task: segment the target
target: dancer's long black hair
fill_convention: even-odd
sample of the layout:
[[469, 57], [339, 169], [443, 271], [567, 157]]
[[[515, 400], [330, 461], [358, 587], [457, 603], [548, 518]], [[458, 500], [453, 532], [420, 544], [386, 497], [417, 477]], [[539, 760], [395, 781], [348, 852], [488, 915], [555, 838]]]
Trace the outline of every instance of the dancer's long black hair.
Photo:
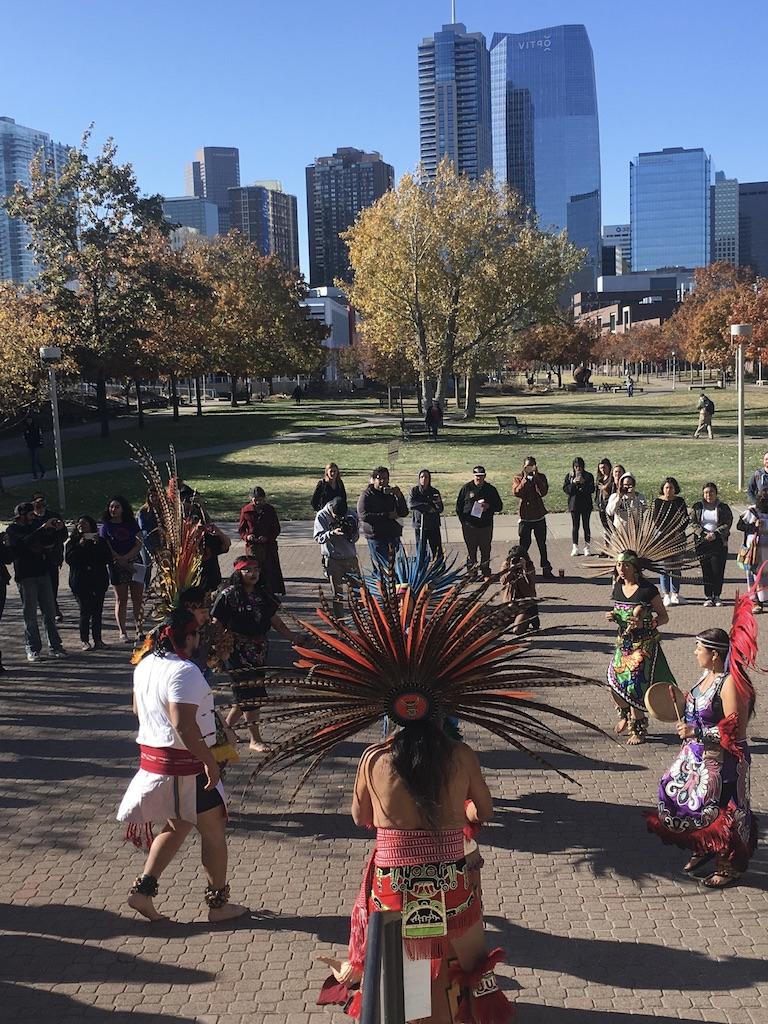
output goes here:
[[402, 780], [430, 828], [437, 831], [440, 827], [441, 802], [453, 769], [453, 760], [456, 744], [443, 730], [442, 723], [439, 719], [410, 723], [398, 731], [392, 742], [392, 766]]

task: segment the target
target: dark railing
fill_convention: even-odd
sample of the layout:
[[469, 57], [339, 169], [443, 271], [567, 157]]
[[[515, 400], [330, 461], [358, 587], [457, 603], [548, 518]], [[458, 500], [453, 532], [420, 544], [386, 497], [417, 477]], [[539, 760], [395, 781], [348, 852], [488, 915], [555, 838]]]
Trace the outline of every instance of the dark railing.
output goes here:
[[366, 956], [364, 972], [362, 996], [361, 1024], [405, 1024], [402, 948], [402, 924], [400, 912], [376, 912], [371, 915], [368, 926]]

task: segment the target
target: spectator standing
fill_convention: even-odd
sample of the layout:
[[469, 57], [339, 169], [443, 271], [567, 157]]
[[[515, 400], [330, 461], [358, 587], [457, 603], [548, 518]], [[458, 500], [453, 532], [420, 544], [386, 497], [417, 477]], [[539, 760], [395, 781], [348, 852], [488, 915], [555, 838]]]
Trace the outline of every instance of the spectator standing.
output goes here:
[[698, 425], [692, 437], [699, 438], [703, 432], [706, 432], [710, 440], [713, 440], [712, 421], [715, 410], [714, 402], [702, 391], [697, 406], [699, 416]]
[[[11, 580], [11, 576], [6, 567], [13, 562], [13, 553], [11, 548], [6, 541], [6, 533], [1, 531], [0, 536], [0, 622], [2, 619], [7, 593], [7, 587]], [[2, 652], [0, 649], [0, 675], [7, 675], [7, 670], [2, 663]]]
[[522, 550], [527, 553], [531, 545], [532, 534], [536, 540], [540, 558], [542, 574], [545, 579], [555, 579], [548, 557], [546, 540], [547, 536], [546, 510], [543, 499], [548, 492], [548, 482], [546, 476], [539, 471], [534, 456], [528, 456], [524, 462], [522, 471], [513, 478], [512, 495], [520, 500], [518, 531]]
[[333, 597], [333, 611], [336, 616], [343, 616], [345, 600], [345, 584], [350, 577], [360, 577], [360, 569], [355, 546], [359, 536], [359, 521], [356, 511], [348, 509], [346, 502], [342, 497], [336, 497], [328, 502], [317, 514], [314, 521], [313, 538], [321, 547], [322, 564], [324, 572], [331, 584]]
[[245, 541], [247, 554], [254, 556], [261, 564], [261, 583], [272, 595], [284, 595], [286, 590], [280, 562], [277, 538], [281, 532], [281, 527], [275, 507], [266, 500], [266, 492], [261, 486], [254, 486], [251, 501], [241, 509], [238, 527], [239, 536]]
[[760, 491], [768, 490], [768, 451], [763, 456], [763, 465], [751, 475], [747, 489], [747, 493], [751, 504], [754, 504]]
[[222, 581], [222, 576], [218, 557], [230, 550], [231, 540], [209, 517], [200, 497], [189, 485], [183, 485], [180, 491], [182, 502], [182, 511], [185, 518], [200, 525], [202, 533], [202, 546], [201, 555], [202, 559], [200, 583], [203, 593], [210, 593], [217, 590]]
[[52, 518], [41, 524], [36, 518], [32, 504], [26, 501], [16, 506], [14, 523], [10, 524], [6, 532], [6, 542], [10, 547], [13, 555], [14, 575], [21, 599], [25, 630], [25, 644], [27, 660], [34, 663], [38, 660], [42, 646], [37, 617], [38, 607], [41, 613], [49, 645], [51, 656], [59, 658], [65, 655], [55, 621], [55, 605], [51, 584], [49, 552], [57, 543], [54, 533], [64, 524]]
[[[640, 516], [648, 509], [648, 503], [644, 494], [636, 489], [636, 478], [630, 473], [625, 472], [621, 476], [618, 483], [618, 488], [610, 497], [606, 506], [606, 516], [616, 525], [628, 521], [631, 516]], [[622, 467], [614, 467], [614, 471]]]
[[[104, 602], [109, 583], [110, 550], [105, 540], [99, 536], [97, 524], [91, 516], [81, 515], [65, 546], [64, 558], [70, 569], [69, 586], [77, 601], [79, 608], [79, 630], [82, 650], [100, 649], [105, 646], [102, 639], [102, 619]], [[91, 635], [94, 643], [88, 642]]]
[[441, 515], [444, 510], [443, 500], [439, 491], [432, 486], [430, 469], [422, 469], [419, 474], [419, 483], [411, 489], [408, 502], [412, 515], [417, 550], [419, 555], [429, 547], [430, 558], [443, 558], [443, 550], [440, 530], [441, 526]]
[[317, 512], [335, 498], [342, 498], [347, 503], [346, 489], [337, 464], [331, 462], [326, 465], [323, 476], [317, 483], [311, 501], [312, 509]]
[[[613, 476], [613, 468], [609, 459], [603, 458], [598, 464], [595, 480], [596, 487], [595, 496], [595, 502], [604, 533], [604, 540], [607, 544], [610, 527], [606, 511], [607, 502], [617, 485]], [[608, 557], [606, 553], [601, 552], [599, 557]]]
[[41, 525], [50, 520], [54, 520], [61, 525], [52, 532], [56, 543], [47, 551], [50, 565], [50, 574], [55, 610], [55, 622], [60, 623], [64, 621], [58, 602], [59, 575], [64, 559], [64, 547], [67, 537], [67, 530], [60, 514], [49, 509], [45, 495], [37, 491], [31, 499], [37, 521]]
[[357, 511], [369, 549], [374, 570], [379, 562], [388, 560], [392, 551], [396, 551], [401, 545], [402, 525], [398, 520], [407, 516], [408, 510], [405, 499], [399, 487], [390, 487], [389, 469], [380, 465], [372, 471], [368, 487], [358, 496]]
[[633, 397], [634, 389], [635, 384], [631, 374], [627, 374], [625, 385], [628, 399]]
[[140, 558], [142, 546], [141, 531], [128, 501], [122, 495], [115, 495], [110, 500], [99, 524], [99, 535], [106, 541], [112, 556], [109, 573], [115, 596], [115, 615], [121, 643], [130, 643], [126, 628], [128, 599], [130, 595], [135, 625], [138, 631], [144, 589], [145, 567]]
[[[680, 485], [674, 477], [668, 476], [663, 481], [659, 491], [659, 496], [653, 501], [652, 514], [660, 535], [672, 534], [683, 540], [689, 520], [686, 501], [680, 495]], [[659, 577], [659, 586], [664, 606], [684, 604], [685, 600], [680, 594], [681, 579], [679, 575], [661, 573]]]
[[438, 401], [433, 399], [425, 414], [425, 421], [430, 439], [437, 439], [439, 430], [442, 428], [444, 418], [442, 409]]
[[32, 417], [28, 416], [25, 421], [23, 437], [28, 453], [31, 471], [34, 479], [38, 479], [38, 473], [41, 480], [45, 475], [45, 469], [41, 461], [40, 455], [44, 442], [42, 429], [37, 425]]
[[[754, 586], [756, 579], [755, 571], [768, 559], [768, 489], [759, 490], [755, 503], [742, 514], [737, 523], [737, 528], [744, 533], [744, 545], [746, 552], [742, 551], [737, 562], [745, 568], [748, 587]], [[753, 610], [757, 615], [763, 612], [768, 601], [768, 588], [758, 590], [753, 596]], [[744, 560], [745, 553], [749, 555], [748, 559]]]
[[691, 514], [697, 553], [701, 564], [705, 596], [704, 607], [718, 607], [722, 605], [721, 595], [727, 558], [728, 539], [733, 520], [732, 510], [726, 503], [719, 500], [717, 487], [712, 481], [704, 485], [702, 492], [702, 499], [693, 504]]
[[145, 587], [149, 586], [155, 553], [159, 550], [162, 544], [162, 539], [155, 510], [157, 499], [154, 489], [150, 489], [147, 493], [145, 503], [140, 507], [136, 519], [141, 532], [142, 542], [141, 557], [146, 569], [144, 581]]
[[572, 547], [571, 556], [576, 556], [580, 554], [578, 545], [580, 524], [584, 541], [583, 554], [588, 557], [591, 553], [590, 548], [591, 537], [590, 522], [593, 505], [593, 500], [592, 496], [595, 492], [595, 483], [594, 476], [589, 472], [585, 470], [585, 461], [577, 456], [572, 462], [572, 471], [565, 476], [563, 490], [568, 497], [568, 510], [571, 514], [572, 524]]
[[477, 570], [478, 550], [480, 557], [479, 569], [487, 583], [491, 578], [490, 563], [494, 516], [503, 510], [503, 502], [496, 488], [487, 481], [485, 467], [478, 465], [473, 468], [473, 478], [460, 489], [456, 503], [456, 513], [461, 523], [463, 537], [467, 550], [466, 572], [473, 573]]

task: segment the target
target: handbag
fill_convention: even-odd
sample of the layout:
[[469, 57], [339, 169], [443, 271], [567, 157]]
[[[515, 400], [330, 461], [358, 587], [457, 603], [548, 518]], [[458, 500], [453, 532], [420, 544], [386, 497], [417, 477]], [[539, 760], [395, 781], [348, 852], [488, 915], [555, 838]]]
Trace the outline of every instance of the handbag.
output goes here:
[[743, 571], [750, 572], [754, 569], [757, 563], [758, 553], [758, 534], [754, 533], [749, 535], [742, 544], [736, 559], [737, 566]]

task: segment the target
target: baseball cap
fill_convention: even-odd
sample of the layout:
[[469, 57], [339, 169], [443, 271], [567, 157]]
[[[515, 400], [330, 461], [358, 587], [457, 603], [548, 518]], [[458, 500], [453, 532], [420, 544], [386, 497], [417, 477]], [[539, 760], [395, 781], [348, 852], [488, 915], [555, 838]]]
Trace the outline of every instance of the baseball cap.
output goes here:
[[486, 471], [484, 466], [478, 465], [473, 468], [473, 475], [481, 475], [486, 476]]

